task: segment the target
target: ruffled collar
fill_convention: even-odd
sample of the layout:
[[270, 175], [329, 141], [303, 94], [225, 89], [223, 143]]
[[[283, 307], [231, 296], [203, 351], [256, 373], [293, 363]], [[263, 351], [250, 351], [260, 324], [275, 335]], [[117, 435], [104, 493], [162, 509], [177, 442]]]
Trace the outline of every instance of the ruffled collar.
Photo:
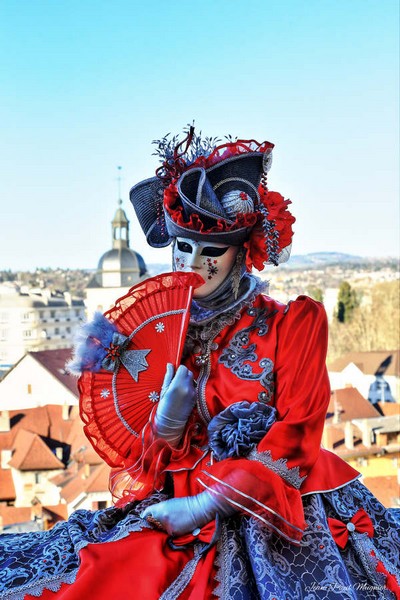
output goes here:
[[246, 272], [242, 277], [240, 282], [238, 294], [236, 300], [233, 295], [231, 283], [229, 277], [214, 293], [203, 299], [193, 300], [191, 306], [190, 321], [190, 325], [198, 326], [203, 325], [223, 314], [240, 312], [244, 306], [251, 304], [254, 300], [256, 296], [268, 290], [268, 282], [263, 282], [257, 277]]

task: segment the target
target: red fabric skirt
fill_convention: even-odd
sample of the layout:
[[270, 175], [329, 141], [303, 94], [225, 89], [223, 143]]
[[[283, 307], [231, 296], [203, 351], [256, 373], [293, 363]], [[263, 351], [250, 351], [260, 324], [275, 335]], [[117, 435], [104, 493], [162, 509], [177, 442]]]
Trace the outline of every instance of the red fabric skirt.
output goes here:
[[[167, 545], [167, 534], [152, 530], [146, 530], [139, 533], [135, 532], [122, 540], [100, 544], [90, 544], [80, 551], [81, 564], [74, 584], [63, 584], [59, 592], [44, 591], [41, 596], [41, 600], [111, 600], [124, 600], [133, 597], [143, 600], [159, 600], [160, 596], [178, 576], [186, 564], [193, 556], [193, 548], [173, 550]], [[213, 591], [216, 587], [214, 563], [215, 546], [201, 559], [189, 584], [179, 596], [179, 600], [203, 600], [215, 598]], [[29, 595], [26, 600], [37, 600], [37, 598]]]

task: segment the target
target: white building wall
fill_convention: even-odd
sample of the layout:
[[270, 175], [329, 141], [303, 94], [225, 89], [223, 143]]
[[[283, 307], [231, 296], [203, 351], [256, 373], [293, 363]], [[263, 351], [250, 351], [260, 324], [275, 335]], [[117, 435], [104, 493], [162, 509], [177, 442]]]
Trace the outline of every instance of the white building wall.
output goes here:
[[[341, 389], [347, 387], [355, 387], [361, 394], [364, 398], [368, 398], [369, 389], [371, 384], [375, 381], [375, 376], [372, 374], [364, 374], [354, 363], [350, 363], [340, 372], [329, 372], [330, 385], [332, 390]], [[399, 377], [385, 375], [384, 378], [390, 386], [392, 394], [395, 400], [399, 402]]]
[[17, 287], [0, 285], [0, 369], [6, 369], [15, 364], [26, 352], [40, 350], [66, 348], [71, 346], [75, 330], [85, 316], [85, 309], [83, 304], [76, 306], [68, 293], [55, 297], [47, 290], [40, 290], [36, 293], [21, 293]]
[[50, 404], [63, 405], [78, 405], [78, 398], [70, 390], [54, 377], [39, 363], [28, 353], [14, 369], [10, 371], [4, 379], [0, 381], [0, 411], [5, 410], [15, 410], [33, 408]]
[[113, 505], [112, 501], [111, 492], [98, 492], [96, 493], [88, 493], [90, 494], [83, 493], [78, 497], [74, 501], [67, 505], [68, 509], [68, 515], [70, 516], [75, 510], [82, 509], [91, 511], [95, 509], [95, 503], [100, 502], [106, 502], [108, 508]]
[[58, 488], [48, 480], [62, 472], [62, 470], [38, 471], [22, 471], [12, 468], [12, 473], [16, 494], [15, 506], [20, 507], [31, 506], [32, 500], [36, 498], [44, 505], [56, 505], [60, 503], [60, 496]]
[[87, 317], [90, 320], [93, 316], [94, 312], [98, 311], [103, 313], [113, 307], [118, 299], [124, 296], [128, 293], [130, 288], [112, 287], [105, 288], [86, 288], [86, 297], [85, 301]]

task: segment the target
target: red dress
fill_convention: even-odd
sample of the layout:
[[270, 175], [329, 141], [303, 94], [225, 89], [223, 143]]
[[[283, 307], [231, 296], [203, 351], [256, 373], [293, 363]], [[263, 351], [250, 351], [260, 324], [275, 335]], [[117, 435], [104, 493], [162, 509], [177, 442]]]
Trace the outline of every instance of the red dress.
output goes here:
[[[325, 364], [327, 341], [327, 323], [323, 305], [303, 296], [285, 306], [260, 293], [242, 305], [240, 313], [224, 313], [204, 325], [190, 327], [184, 362], [194, 373], [198, 394], [197, 409], [189, 422], [180, 446], [174, 450], [165, 441], [155, 440], [150, 423], [133, 445], [131, 457], [122, 471], [113, 473], [115, 491], [122, 490], [120, 505], [151, 496], [155, 489], [161, 489], [171, 475], [175, 497], [197, 494], [211, 487], [218, 489], [237, 510], [237, 516], [224, 526], [219, 542], [201, 556], [197, 554], [202, 542], [211, 541], [214, 523], [204, 529], [199, 537], [176, 542], [191, 542], [179, 550], [171, 549], [165, 533], [144, 527], [114, 542], [88, 544], [80, 552], [81, 563], [73, 585], [63, 584], [58, 592], [43, 591], [41, 597], [45, 599], [79, 600], [86, 598], [122, 600], [131, 597], [149, 600], [172, 598], [197, 600], [216, 597], [235, 597], [230, 585], [242, 590], [238, 598], [271, 598], [275, 583], [284, 594], [277, 565], [287, 554], [290, 571], [283, 580], [288, 590], [282, 598], [294, 597], [308, 589], [304, 580], [304, 566], [296, 567], [297, 554], [302, 557], [302, 564], [317, 564], [311, 553], [329, 551], [328, 563], [343, 568], [344, 560], [330, 534], [321, 499], [312, 507], [316, 494], [326, 494], [332, 506], [341, 504], [335, 494], [359, 477], [358, 473], [335, 455], [320, 447], [330, 390]], [[275, 409], [275, 420], [263, 437], [247, 454], [215, 460], [208, 446], [207, 426], [212, 419], [230, 407], [242, 402], [261, 403]], [[225, 555], [233, 565], [230, 577], [224, 575], [230, 568], [222, 563]], [[242, 567], [248, 559], [252, 564], [253, 575], [243, 575], [248, 566]], [[319, 522], [313, 526], [313, 517], [318, 511]], [[260, 543], [264, 553], [257, 564]], [[240, 573], [241, 580], [234, 584], [235, 573]], [[314, 598], [331, 598], [321, 593]], [[354, 575], [350, 564], [349, 582]], [[388, 582], [393, 574], [386, 570]]]

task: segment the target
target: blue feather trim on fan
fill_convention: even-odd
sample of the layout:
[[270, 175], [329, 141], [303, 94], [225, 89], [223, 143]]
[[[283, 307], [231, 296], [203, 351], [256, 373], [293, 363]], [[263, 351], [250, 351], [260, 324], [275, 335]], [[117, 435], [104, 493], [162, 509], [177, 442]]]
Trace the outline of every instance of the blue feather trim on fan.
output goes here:
[[77, 333], [74, 345], [74, 354], [73, 358], [66, 366], [69, 372], [75, 375], [81, 375], [83, 371], [87, 371], [98, 372], [102, 367], [103, 361], [107, 355], [115, 333], [118, 332], [117, 327], [99, 312], [95, 312], [92, 321], [88, 322], [81, 327]]

